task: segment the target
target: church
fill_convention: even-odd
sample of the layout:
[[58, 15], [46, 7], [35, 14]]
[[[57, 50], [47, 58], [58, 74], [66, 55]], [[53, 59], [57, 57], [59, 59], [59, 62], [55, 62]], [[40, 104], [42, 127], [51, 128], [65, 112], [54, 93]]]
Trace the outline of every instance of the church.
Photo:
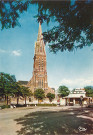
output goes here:
[[33, 57], [34, 61], [33, 66], [33, 72], [31, 80], [29, 82], [25, 81], [20, 81], [18, 82], [25, 86], [29, 87], [29, 88], [32, 92], [33, 94], [35, 90], [39, 88], [42, 88], [44, 91], [46, 96], [50, 91], [50, 93], [55, 94], [55, 93], [54, 89], [53, 89], [48, 86], [47, 73], [46, 57], [45, 44], [43, 40], [42, 30], [41, 25], [41, 23], [39, 23], [39, 27], [37, 41], [35, 43], [34, 59]]

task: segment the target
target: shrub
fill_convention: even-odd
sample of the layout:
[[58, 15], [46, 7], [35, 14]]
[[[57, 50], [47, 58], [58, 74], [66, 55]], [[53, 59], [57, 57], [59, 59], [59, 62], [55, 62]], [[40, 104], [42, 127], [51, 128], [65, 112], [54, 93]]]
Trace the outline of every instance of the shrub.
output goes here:
[[0, 105], [1, 109], [10, 108], [10, 105], [2, 105], [1, 107]]
[[58, 106], [55, 104], [37, 104], [37, 106]]

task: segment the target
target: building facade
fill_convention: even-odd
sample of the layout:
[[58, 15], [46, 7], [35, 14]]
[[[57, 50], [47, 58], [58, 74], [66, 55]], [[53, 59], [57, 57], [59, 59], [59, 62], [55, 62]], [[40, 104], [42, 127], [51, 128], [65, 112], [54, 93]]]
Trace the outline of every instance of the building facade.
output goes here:
[[83, 88], [78, 88], [76, 89], [67, 96], [61, 99], [60, 102], [61, 105], [80, 105], [82, 100], [83, 105], [87, 105], [89, 102], [89, 100], [93, 99], [91, 97], [87, 97], [86, 94], [85, 89]]
[[47, 74], [46, 58], [45, 44], [44, 44], [42, 32], [41, 25], [39, 22], [39, 27], [37, 40], [35, 44], [35, 48], [34, 59], [33, 70], [33, 74], [31, 79], [28, 83], [27, 85], [31, 90], [33, 93], [36, 89], [41, 88], [45, 91], [45, 94], [50, 93], [48, 92], [54, 93], [54, 90], [48, 87]]

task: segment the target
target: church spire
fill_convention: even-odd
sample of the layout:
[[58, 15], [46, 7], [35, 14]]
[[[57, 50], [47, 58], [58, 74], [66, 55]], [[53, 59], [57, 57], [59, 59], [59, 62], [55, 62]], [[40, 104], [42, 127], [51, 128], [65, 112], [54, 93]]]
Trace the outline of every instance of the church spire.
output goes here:
[[39, 27], [38, 34], [37, 41], [39, 41], [43, 38], [42, 33], [41, 23], [39, 21]]
[[45, 53], [45, 44], [44, 44], [42, 32], [41, 23], [39, 21], [39, 27], [37, 41], [35, 43], [35, 54], [41, 54], [41, 52], [43, 56]]
[[41, 23], [39, 23], [39, 27], [37, 41], [35, 43], [35, 51], [34, 58], [33, 71], [33, 75], [30, 81], [29, 81], [27, 86], [31, 89], [34, 94], [34, 91], [39, 88], [41, 88], [45, 91], [45, 95], [46, 94], [52, 91], [53, 90], [48, 87], [47, 74], [46, 59], [45, 45], [43, 39], [41, 25]]

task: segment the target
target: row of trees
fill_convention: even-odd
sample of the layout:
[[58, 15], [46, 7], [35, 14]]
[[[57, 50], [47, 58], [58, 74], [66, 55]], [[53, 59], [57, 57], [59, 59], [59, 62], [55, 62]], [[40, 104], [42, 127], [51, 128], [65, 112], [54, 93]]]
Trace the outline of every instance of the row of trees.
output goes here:
[[[22, 96], [24, 99], [25, 97], [25, 105], [26, 103], [26, 97], [32, 96], [33, 95], [31, 91], [30, 92], [29, 88], [21, 85], [17, 82], [16, 83], [16, 79], [14, 75], [10, 75], [5, 73], [0, 73], [0, 97], [5, 97], [6, 102], [8, 105], [8, 100], [10, 96], [15, 97], [17, 97], [17, 105], [19, 101], [19, 97]], [[68, 88], [69, 87], [63, 86], [59, 86], [58, 90], [58, 94], [60, 97], [64, 97], [69, 95], [70, 91]], [[43, 100], [45, 97], [45, 94], [43, 89], [37, 89], [36, 91], [35, 89], [34, 96], [34, 97], [39, 100]], [[87, 86], [84, 88], [86, 92], [86, 96], [91, 97], [93, 97], [93, 87], [91, 86]], [[49, 93], [46, 96], [48, 99], [49, 97], [49, 101], [52, 102], [52, 101], [55, 97], [55, 94]]]
[[[58, 94], [60, 97], [64, 97], [69, 95], [70, 91], [68, 88], [69, 87], [63, 86], [59, 86], [58, 90]], [[35, 97], [39, 100], [41, 100], [45, 97], [44, 91], [41, 89], [37, 89], [34, 94]], [[93, 87], [91, 86], [88, 86], [84, 87], [84, 88], [86, 92], [86, 96], [91, 97], [93, 97]], [[55, 98], [55, 94], [49, 93], [45, 96], [47, 97], [49, 98], [50, 102]]]
[[[16, 79], [14, 75], [12, 75], [4, 73], [0, 73], [0, 97], [5, 97], [6, 102], [8, 105], [9, 97], [17, 97], [17, 105], [19, 102], [19, 98], [21, 95], [24, 99], [25, 97], [25, 105], [26, 103], [26, 97], [32, 96], [33, 95], [30, 89], [27, 87], [20, 85], [20, 83], [16, 82]], [[37, 101], [42, 100], [44, 99], [42, 98], [45, 98], [45, 94], [43, 89], [37, 89], [34, 93], [35, 98], [39, 100]], [[49, 93], [46, 95], [47, 98], [49, 98], [50, 102], [55, 98], [55, 94]]]
[[[38, 89], [36, 90], [35, 90], [34, 94], [35, 98], [39, 100], [43, 100], [45, 98], [45, 94], [43, 89]], [[49, 93], [47, 93], [46, 97], [50, 99], [49, 100], [51, 103], [52, 101], [55, 97], [55, 94]]]
[[12, 75], [4, 73], [0, 73], [0, 97], [3, 97], [1, 98], [5, 97], [6, 102], [8, 105], [9, 97], [17, 97], [17, 105], [19, 101], [19, 97], [21, 96], [25, 98], [25, 105], [26, 103], [26, 98], [27, 96], [31, 96], [32, 94], [32, 93], [29, 89], [28, 87], [21, 86], [17, 81], [16, 83], [16, 79], [14, 75]]

